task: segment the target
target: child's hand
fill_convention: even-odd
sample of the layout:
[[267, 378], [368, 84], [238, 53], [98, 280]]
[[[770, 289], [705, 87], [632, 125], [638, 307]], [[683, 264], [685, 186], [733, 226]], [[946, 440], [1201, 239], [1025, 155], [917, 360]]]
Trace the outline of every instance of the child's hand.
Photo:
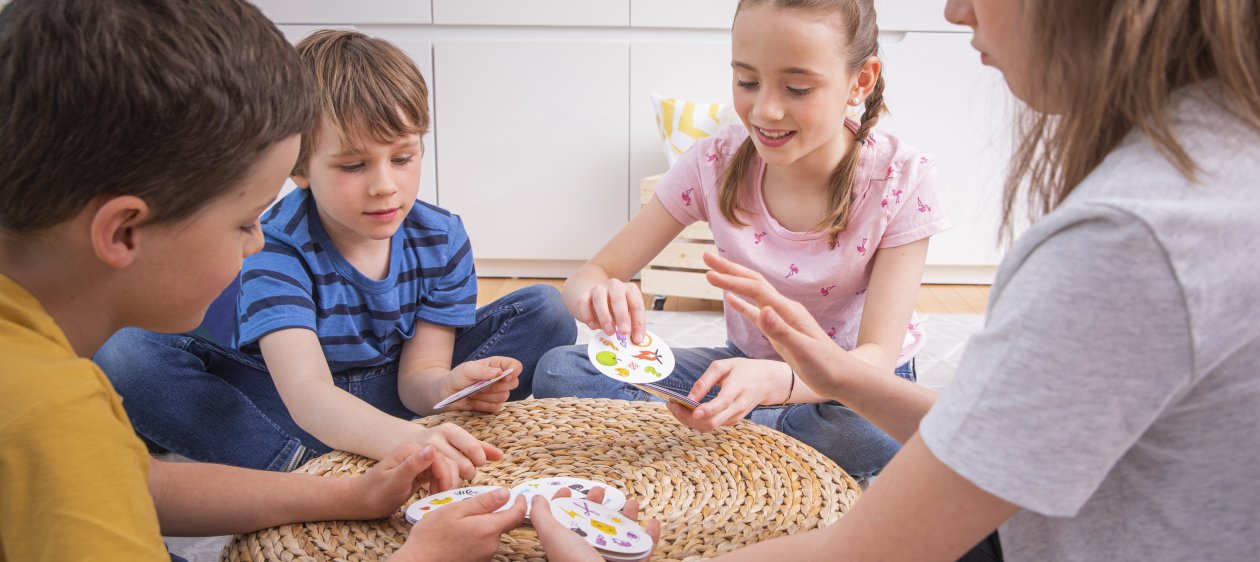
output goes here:
[[758, 273], [711, 253], [706, 253], [703, 261], [713, 269], [705, 275], [710, 284], [729, 292], [725, 300], [727, 305], [756, 324], [782, 358], [790, 364], [803, 382], [820, 395], [837, 398], [838, 377], [846, 371], [845, 366], [859, 360], [834, 343], [803, 305], [782, 295]]
[[443, 381], [442, 396], [448, 396], [480, 381], [493, 379], [511, 368], [512, 374], [470, 396], [450, 405], [447, 409], [493, 413], [501, 410], [511, 391], [519, 385], [519, 375], [523, 369], [522, 363], [514, 358], [495, 356], [473, 361], [469, 361], [456, 366]]
[[[452, 462], [455, 473], [463, 480], [472, 480], [476, 475], [476, 468], [490, 461], [500, 460], [503, 456], [503, 452], [491, 445], [475, 438], [461, 427], [448, 422], [432, 428], [422, 428], [416, 425], [418, 432], [412, 436], [412, 440], [418, 444], [432, 446], [438, 454]], [[444, 482], [439, 482], [446, 490], [457, 485], [457, 481], [449, 486]]]
[[632, 342], [637, 343], [644, 341], [646, 326], [643, 298], [637, 284], [624, 282], [617, 279], [610, 279], [592, 287], [578, 298], [576, 305], [569, 307], [575, 318], [593, 330], [601, 330], [607, 335], [611, 336], [616, 332], [629, 335]]
[[[581, 537], [559, 523], [552, 515], [549, 504], [542, 496], [536, 496], [531, 507], [531, 523], [537, 532], [548, 560], [555, 562], [603, 562], [603, 558], [594, 548]], [[630, 498], [621, 513], [631, 520], [637, 520], [638, 510], [638, 501]], [[647, 523], [646, 528], [655, 546], [659, 542], [660, 530], [660, 523], [653, 518]], [[595, 503], [603, 502], [604, 489], [596, 486], [586, 497]], [[571, 496], [570, 490], [563, 489], [556, 493], [555, 498]], [[650, 552], [642, 560], [647, 560], [650, 556]]]
[[421, 486], [426, 487], [432, 493], [455, 487], [460, 481], [454, 464], [444, 457], [435, 453], [433, 447], [422, 447], [415, 443], [406, 443], [396, 448], [361, 477], [352, 480], [355, 491], [350, 497], [362, 502], [361, 509], [352, 511], [360, 513], [365, 520], [385, 517], [398, 510], [401, 504], [414, 494]]
[[776, 361], [733, 358], [713, 362], [693, 386], [689, 394], [690, 398], [698, 401], [707, 395], [714, 386], [721, 386], [718, 395], [693, 411], [673, 403], [669, 403], [669, 409], [681, 423], [701, 431], [711, 431], [722, 426], [735, 424], [760, 404], [781, 404], [787, 396], [790, 386], [791, 369], [786, 364]]
[[502, 512], [493, 513], [512, 496], [506, 488], [500, 488], [468, 500], [443, 507], [417, 522], [413, 527], [406, 543], [394, 556], [398, 559], [406, 560], [461, 561], [487, 561], [498, 551], [500, 535], [521, 525], [525, 515], [525, 504], [522, 500]]

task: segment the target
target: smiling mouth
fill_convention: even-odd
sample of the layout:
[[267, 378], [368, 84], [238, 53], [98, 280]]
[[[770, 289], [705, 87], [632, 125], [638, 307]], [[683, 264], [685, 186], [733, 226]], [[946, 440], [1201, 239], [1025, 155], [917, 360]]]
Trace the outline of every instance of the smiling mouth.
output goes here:
[[767, 147], [779, 147], [789, 142], [795, 135], [798, 131], [790, 130], [772, 130], [754, 126], [753, 128], [761, 144]]

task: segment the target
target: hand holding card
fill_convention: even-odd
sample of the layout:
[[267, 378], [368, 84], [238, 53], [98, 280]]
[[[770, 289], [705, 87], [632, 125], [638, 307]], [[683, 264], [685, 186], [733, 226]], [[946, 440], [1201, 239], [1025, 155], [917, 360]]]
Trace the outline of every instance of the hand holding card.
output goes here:
[[[433, 410], [440, 410], [465, 398], [472, 396], [491, 384], [502, 381], [516, 370], [513, 368], [509, 368], [495, 377], [486, 379], [480, 382], [471, 384], [460, 391], [443, 398], [441, 402], [433, 404]], [[475, 410], [481, 410], [481, 408], [475, 408]]]
[[659, 539], [661, 525], [655, 520], [649, 521], [646, 528], [637, 525], [638, 500], [629, 500], [620, 514], [595, 502], [603, 500], [602, 489], [597, 488], [585, 499], [569, 497], [567, 490], [562, 490], [553, 502], [548, 502], [540, 495], [533, 499], [532, 511], [536, 514], [532, 521], [549, 560], [557, 562], [595, 562], [603, 560], [622, 562], [646, 560]]

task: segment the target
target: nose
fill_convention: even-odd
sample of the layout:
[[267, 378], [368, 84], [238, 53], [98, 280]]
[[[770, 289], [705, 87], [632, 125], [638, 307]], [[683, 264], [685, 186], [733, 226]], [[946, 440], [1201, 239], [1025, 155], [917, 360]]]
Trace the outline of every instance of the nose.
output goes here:
[[393, 171], [390, 166], [390, 160], [386, 161], [374, 167], [374, 173], [370, 179], [368, 187], [368, 194], [372, 197], [386, 197], [395, 194], [398, 190], [398, 186], [393, 176]]
[[784, 116], [783, 104], [780, 96], [772, 92], [770, 88], [762, 88], [757, 97], [752, 111], [753, 121], [764, 126], [767, 126], [781, 120]]
[[259, 221], [255, 221], [254, 226], [253, 234], [249, 239], [244, 248], [244, 257], [248, 257], [255, 254], [261, 250], [266, 242]]
[[958, 25], [963, 25], [975, 28], [976, 24], [974, 9], [970, 0], [948, 0], [944, 12], [945, 19], [949, 22]]

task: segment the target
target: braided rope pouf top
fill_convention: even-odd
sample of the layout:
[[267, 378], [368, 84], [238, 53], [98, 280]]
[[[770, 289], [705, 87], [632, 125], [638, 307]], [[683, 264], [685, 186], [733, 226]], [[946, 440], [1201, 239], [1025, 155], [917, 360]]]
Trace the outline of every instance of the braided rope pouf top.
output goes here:
[[[450, 421], [505, 452], [505, 459], [482, 466], [472, 485], [513, 486], [528, 479], [549, 476], [570, 476], [592, 479], [620, 489], [641, 501], [640, 522], [654, 517], [662, 523], [662, 536], [652, 555], [652, 561], [680, 561], [711, 557], [755, 542], [823, 527], [837, 521], [860, 495], [858, 485], [834, 463], [810, 447], [780, 433], [746, 421], [705, 434], [681, 425], [660, 403], [566, 398], [516, 401], [495, 414], [455, 412], [426, 417], [415, 422], [428, 427]], [[225, 549], [221, 560], [250, 562], [304, 560], [355, 561], [385, 560], [406, 539], [410, 529], [401, 509], [388, 519], [369, 521], [337, 521], [289, 525], [235, 537]], [[540, 561], [546, 559], [533, 528], [524, 525], [504, 535], [494, 561]], [[308, 462], [298, 472], [337, 477], [356, 476], [366, 471], [375, 461], [344, 452], [332, 452]]]

